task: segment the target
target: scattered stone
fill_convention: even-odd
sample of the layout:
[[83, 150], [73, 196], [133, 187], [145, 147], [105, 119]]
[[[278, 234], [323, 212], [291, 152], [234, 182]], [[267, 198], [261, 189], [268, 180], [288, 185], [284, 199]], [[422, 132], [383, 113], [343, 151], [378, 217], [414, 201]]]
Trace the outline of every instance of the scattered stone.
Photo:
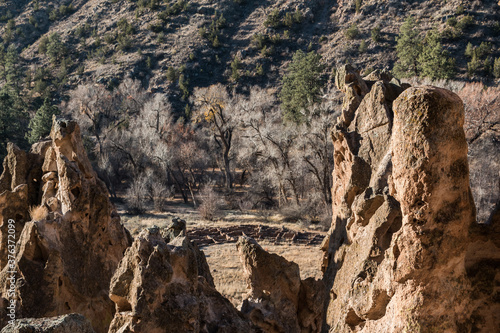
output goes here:
[[71, 314], [62, 316], [47, 318], [29, 318], [17, 319], [14, 324], [9, 324], [1, 330], [1, 333], [95, 333], [89, 321], [83, 316], [79, 314]]

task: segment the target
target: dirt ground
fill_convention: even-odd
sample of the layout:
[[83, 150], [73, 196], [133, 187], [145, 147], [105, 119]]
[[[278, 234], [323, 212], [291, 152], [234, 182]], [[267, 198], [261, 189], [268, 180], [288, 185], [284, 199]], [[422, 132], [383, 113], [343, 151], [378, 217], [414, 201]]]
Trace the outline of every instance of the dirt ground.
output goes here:
[[[257, 212], [244, 213], [239, 211], [225, 211], [217, 221], [207, 221], [202, 219], [199, 214], [192, 206], [177, 203], [168, 207], [167, 212], [154, 212], [141, 215], [130, 215], [125, 212], [123, 206], [117, 203], [117, 208], [124, 224], [135, 237], [143, 228], [155, 225], [162, 227], [167, 225], [173, 217], [179, 217], [187, 222], [188, 231], [190, 230], [212, 226], [217, 227], [225, 227], [244, 224], [264, 225], [274, 227], [285, 227], [291, 230], [315, 232], [323, 235], [327, 233], [319, 226], [285, 222], [282, 216], [278, 214], [264, 214]], [[242, 266], [237, 252], [235, 243], [224, 243], [207, 245], [201, 247], [206, 256], [217, 290], [226, 297], [236, 306], [240, 305], [243, 297], [247, 292]], [[286, 242], [278, 244], [271, 240], [259, 240], [260, 245], [269, 252], [278, 254], [290, 261], [296, 262], [299, 266], [302, 280], [308, 277], [322, 278], [322, 274], [320, 269], [322, 253], [318, 245], [311, 246]]]

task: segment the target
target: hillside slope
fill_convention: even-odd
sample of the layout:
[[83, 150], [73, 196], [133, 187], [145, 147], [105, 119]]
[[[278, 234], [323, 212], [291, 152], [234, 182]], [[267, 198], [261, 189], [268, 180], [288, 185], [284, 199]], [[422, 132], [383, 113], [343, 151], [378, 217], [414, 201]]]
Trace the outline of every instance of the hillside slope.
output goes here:
[[[184, 0], [174, 1], [145, 0], [133, 1], [124, 0], [24, 1], [5, 0], [0, 5], [0, 35], [6, 47], [13, 43], [20, 52], [25, 64], [33, 73], [40, 67], [48, 68], [53, 76], [62, 79], [58, 92], [63, 94], [80, 83], [90, 81], [115, 85], [127, 76], [140, 79], [146, 87], [159, 91], [169, 91], [172, 99], [182, 104], [181, 97], [187, 98], [193, 87], [210, 85], [219, 82], [246, 85], [278, 85], [295, 50], [315, 50], [322, 55], [328, 71], [348, 61], [363, 69], [392, 68], [396, 59], [395, 39], [406, 16], [413, 14], [423, 35], [430, 29], [437, 28], [442, 34], [442, 43], [456, 60], [458, 78], [467, 78], [467, 58], [464, 54], [468, 42], [478, 47], [482, 42], [491, 43], [473, 76], [494, 78], [484, 71], [483, 63], [489, 55], [491, 61], [499, 56], [500, 8], [496, 1], [395, 1], [391, 0], [313, 1]], [[48, 52], [40, 52], [40, 47], [54, 31], [59, 34], [66, 50], [51, 59]], [[240, 61], [236, 75], [232, 76], [231, 63], [237, 57]], [[184, 74], [179, 83], [180, 72]]]

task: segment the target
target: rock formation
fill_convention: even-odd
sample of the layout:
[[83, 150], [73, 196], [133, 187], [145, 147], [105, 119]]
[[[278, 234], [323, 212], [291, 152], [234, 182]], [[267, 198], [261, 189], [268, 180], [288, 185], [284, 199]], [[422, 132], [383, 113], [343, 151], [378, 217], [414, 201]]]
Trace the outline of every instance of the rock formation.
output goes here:
[[77, 314], [70, 314], [68, 315], [64, 315], [57, 317], [34, 319], [35, 318], [20, 319], [16, 320], [14, 324], [10, 324], [2, 329], [1, 333], [95, 333], [89, 321], [81, 315]]
[[321, 332], [322, 316], [322, 305], [324, 301], [324, 286], [322, 281], [317, 281], [311, 278], [301, 281], [299, 268], [296, 263], [288, 261], [279, 255], [266, 252], [254, 239], [242, 235], [237, 243], [237, 247], [243, 264], [249, 291], [248, 298], [244, 300], [241, 310], [248, 318], [264, 332], [274, 333], [279, 332]]
[[230, 302], [217, 292], [203, 253], [186, 237], [185, 222], [181, 220], [174, 220], [172, 225], [165, 229], [155, 227], [143, 230], [135, 239], [131, 247], [127, 251], [111, 281], [110, 296], [116, 305], [116, 314], [108, 332], [150, 332], [253, 332], [252, 326], [234, 307]]
[[[97, 332], [106, 332], [114, 313], [114, 306], [108, 295], [111, 277], [131, 240], [108, 198], [106, 187], [93, 171], [83, 146], [78, 125], [74, 122], [54, 118], [51, 140], [35, 144], [27, 154], [13, 145], [8, 145], [8, 155], [4, 162], [4, 171], [0, 179], [0, 219], [3, 223], [0, 227], [2, 241], [0, 247], [2, 270], [0, 274], [1, 292], [4, 303], [8, 298], [8, 287], [6, 282], [10, 275], [5, 261], [7, 248], [7, 220], [14, 219], [16, 227], [17, 254], [15, 258], [17, 317], [36, 318], [66, 314], [75, 312], [85, 315]], [[32, 217], [28, 214], [30, 208]]]
[[471, 187], [476, 205], [477, 219], [479, 223], [483, 223], [490, 224], [495, 211], [500, 210], [500, 157], [500, 122], [474, 138], [469, 144], [469, 161], [471, 181]]
[[475, 231], [475, 210], [470, 189], [467, 156], [467, 146], [463, 129], [463, 106], [459, 97], [448, 91], [433, 87], [408, 88], [386, 75], [375, 74], [365, 81], [347, 65], [337, 73], [336, 83], [346, 94], [343, 114], [333, 131], [334, 151], [333, 220], [329, 234], [323, 243], [325, 279], [329, 289], [329, 298], [326, 305], [325, 323], [331, 332], [451, 332], [476, 330], [490, 333], [500, 326], [498, 294], [500, 248], [497, 240], [483, 231]]

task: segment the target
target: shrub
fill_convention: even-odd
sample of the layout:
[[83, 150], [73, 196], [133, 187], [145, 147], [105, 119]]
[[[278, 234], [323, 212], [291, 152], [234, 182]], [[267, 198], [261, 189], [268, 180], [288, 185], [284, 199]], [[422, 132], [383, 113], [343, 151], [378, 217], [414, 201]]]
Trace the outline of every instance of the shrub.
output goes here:
[[303, 18], [302, 12], [297, 8], [293, 15], [294, 21], [298, 24], [300, 24], [302, 22]]
[[168, 199], [172, 198], [174, 193], [174, 187], [169, 187], [161, 182], [153, 182], [151, 186], [151, 194], [153, 201], [155, 211], [164, 211], [166, 207], [166, 203]]
[[127, 19], [123, 17], [117, 23], [118, 28], [119, 28], [121, 33], [127, 35], [131, 35], [135, 33], [135, 29], [132, 24], [129, 23]]
[[172, 5], [168, 4], [166, 5], [166, 9], [159, 14], [158, 16], [161, 20], [166, 21], [167, 21], [170, 16], [174, 16], [179, 14], [183, 11], [187, 10], [189, 5], [187, 1], [183, 0], [178, 1]]
[[252, 38], [252, 42], [258, 49], [262, 49], [265, 45], [267, 40], [267, 36], [260, 33], [255, 33]]
[[491, 53], [491, 49], [492, 49], [491, 43], [486, 42], [482, 42], [478, 48], [477, 49], [477, 54], [478, 58], [481, 58]]
[[146, 177], [141, 176], [135, 178], [130, 185], [130, 186], [126, 191], [125, 197], [127, 208], [128, 213], [133, 214], [141, 214], [146, 211], [148, 195], [148, 186]]
[[374, 42], [377, 43], [380, 41], [381, 37], [381, 28], [379, 24], [378, 26], [374, 27], [371, 31], [371, 37]]
[[155, 33], [159, 33], [162, 32], [163, 28], [163, 25], [159, 22], [155, 23], [151, 23], [148, 27], [149, 30]]
[[492, 28], [495, 35], [495, 36], [499, 36], [500, 34], [500, 21], [499, 23], [498, 21], [494, 23]]
[[264, 23], [265, 26], [267, 27], [271, 27], [275, 28], [279, 27], [280, 23], [279, 11], [278, 9], [274, 9], [267, 17]]
[[39, 53], [44, 54], [47, 52], [47, 46], [49, 41], [47, 36], [41, 37], [38, 49]]
[[81, 64], [81, 65], [77, 67], [76, 72], [77, 75], [83, 75], [85, 70], [85, 68], [84, 64]]
[[287, 12], [283, 20], [283, 24], [288, 27], [291, 28], [293, 26], [294, 20], [292, 14], [289, 12]]
[[219, 193], [215, 191], [213, 183], [209, 183], [202, 187], [198, 195], [198, 198], [201, 203], [198, 208], [198, 212], [199, 212], [202, 218], [212, 221], [219, 217], [221, 212], [221, 209], [225, 203], [223, 197]]
[[452, 18], [447, 19], [446, 23], [450, 26], [452, 27], [456, 27], [457, 23], [458, 23], [457, 19], [454, 17], [450, 17]]
[[[256, 73], [258, 76], [262, 76], [264, 75], [264, 71], [263, 66], [262, 64], [257, 64], [256, 67]], [[500, 60], [499, 63], [500, 65]]]
[[168, 67], [166, 74], [166, 78], [171, 82], [174, 82], [177, 78], [177, 71], [172, 67]]
[[42, 204], [42, 205], [37, 206], [33, 206], [29, 208], [29, 212], [31, 220], [34, 221], [39, 221], [43, 220], [48, 216], [49, 212], [46, 206]]
[[473, 17], [469, 15], [466, 15], [457, 23], [456, 27], [459, 31], [463, 31], [464, 30], [472, 25], [473, 25], [474, 21]]
[[493, 70], [493, 74], [496, 78], [500, 78], [500, 57], [494, 60]]
[[351, 39], [351, 40], [357, 38], [359, 34], [359, 31], [357, 26], [354, 22], [345, 32], [345, 34], [346, 38]]
[[117, 37], [116, 34], [111, 33], [104, 35], [104, 41], [108, 44], [114, 44]]
[[367, 50], [367, 46], [365, 41], [364, 40], [362, 41], [361, 42], [358, 49], [359, 53], [365, 53]]
[[129, 36], [122, 34], [120, 34], [117, 38], [118, 45], [118, 49], [121, 50], [125, 51], [130, 49], [132, 46], [132, 41]]

